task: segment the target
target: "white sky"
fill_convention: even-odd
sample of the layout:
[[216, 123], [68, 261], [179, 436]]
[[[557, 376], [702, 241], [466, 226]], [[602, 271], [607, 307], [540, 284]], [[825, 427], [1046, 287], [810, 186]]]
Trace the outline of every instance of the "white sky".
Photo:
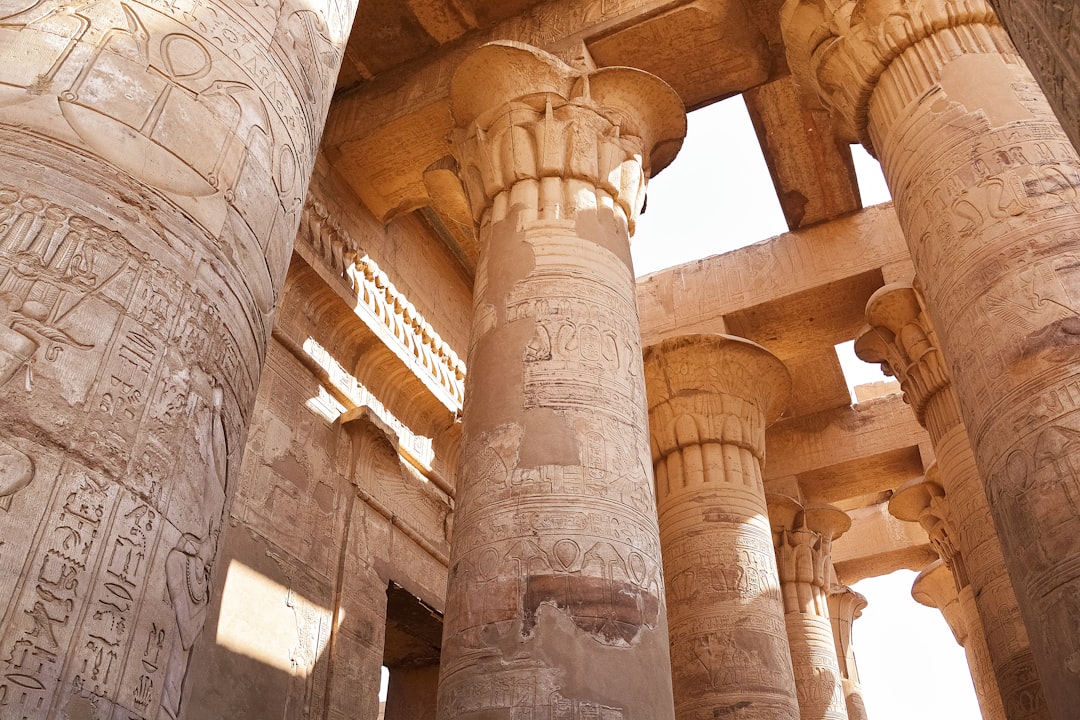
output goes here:
[[[687, 139], [676, 161], [650, 182], [647, 210], [639, 219], [632, 247], [637, 276], [759, 242], [788, 230], [741, 95], [690, 113]], [[860, 581], [854, 588], [867, 597], [869, 605], [853, 628], [853, 642], [869, 717], [873, 720], [981, 720], [963, 650], [954, 640], [939, 611], [918, 605], [909, 594], [916, 572], [899, 571], [888, 576]], [[890, 197], [877, 162], [860, 147], [852, 148], [864, 206], [887, 201]], [[877, 367], [860, 362], [850, 350], [840, 358], [846, 376], [857, 383], [883, 379]]]

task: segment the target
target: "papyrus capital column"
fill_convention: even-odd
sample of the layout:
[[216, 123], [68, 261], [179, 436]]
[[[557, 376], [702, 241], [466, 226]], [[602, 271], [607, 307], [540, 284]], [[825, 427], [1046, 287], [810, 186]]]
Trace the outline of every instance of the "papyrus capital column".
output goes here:
[[[975, 592], [968, 581], [967, 572], [956, 542], [959, 538], [953, 523], [950, 505], [939, 479], [938, 469], [935, 463], [928, 469], [924, 478], [917, 478], [897, 489], [889, 502], [889, 512], [899, 520], [918, 523], [926, 530], [946, 572], [933, 566], [928, 568], [934, 577], [917, 579], [918, 592], [928, 593], [936, 599], [931, 603], [919, 598], [914, 587], [913, 592], [919, 602], [942, 609], [958, 642], [964, 647], [981, 712], [987, 720], [1008, 718], [989, 654], [986, 635], [976, 604]], [[956, 584], [951, 594], [936, 586], [947, 576]]]
[[848, 586], [835, 583], [829, 587], [828, 596], [829, 617], [832, 625], [834, 642], [840, 669], [844, 697], [849, 720], [867, 720], [867, 714], [862, 694], [859, 676], [853, 646], [853, 631], [854, 621], [861, 616], [862, 610], [868, 605], [865, 597]]
[[658, 78], [629, 68], [579, 72], [533, 47], [491, 43], [466, 58], [450, 82], [458, 159], [480, 235], [462, 432], [462, 451], [441, 660], [438, 717], [443, 720], [463, 718], [583, 716], [673, 718], [664, 586], [647, 431], [645, 392], [628, 231], [641, 202], [647, 177], [672, 159], [686, 128], [680, 98]]
[[[930, 435], [938, 461], [927, 472], [925, 481], [906, 488], [907, 502], [894, 496], [889, 509], [900, 519], [921, 523], [930, 536], [931, 542], [956, 578], [961, 599], [968, 600], [967, 587], [978, 611], [968, 612], [976, 626], [971, 631], [977, 647], [987, 647], [990, 659], [974, 673], [981, 699], [997, 704], [998, 694], [1009, 718], [1041, 718], [1049, 716], [1029, 644], [996, 533], [982, 482], [960, 414], [951, 377], [940, 353], [940, 342], [927, 313], [921, 293], [911, 284], [897, 283], [880, 288], [868, 301], [866, 315], [869, 326], [856, 338], [855, 351], [865, 361], [878, 363], [900, 381], [905, 397]], [[980, 676], [992, 671], [996, 690], [990, 689], [990, 679]], [[982, 661], [981, 651], [975, 656]]]
[[850, 528], [851, 520], [843, 511], [828, 505], [804, 506], [788, 495], [768, 494], [768, 510], [783, 596], [785, 615], [802, 720], [847, 719], [847, 712], [835, 642], [829, 617], [828, 590], [834, 576], [831, 557], [832, 542]]
[[741, 338], [719, 335], [691, 335], [670, 339], [645, 349], [645, 364], [653, 461], [656, 471], [660, 528], [667, 584], [676, 715], [679, 720], [712, 720], [718, 708], [732, 708], [749, 720], [793, 720], [799, 716], [775, 561], [773, 557], [761, 471], [765, 453], [765, 427], [777, 417], [790, 392], [791, 380], [783, 364], [764, 349]]
[[1070, 717], [1080, 705], [1080, 640], [1075, 609], [1080, 601], [1080, 443], [1080, 405], [1071, 393], [1080, 376], [1076, 339], [1080, 325], [1080, 274], [1075, 272], [1076, 228], [1080, 223], [1080, 159], [986, 0], [847, 1], [787, 0], [781, 21], [791, 69], [809, 95], [829, 108], [880, 159], [911, 254], [971, 442], [1049, 707], [1058, 717]]
[[275, 301], [285, 279], [310, 175], [355, 6], [355, 2], [287, 1], [258, 6], [221, 0], [95, 0], [91, 2], [16, 0], [5, 5], [0, 28], [0, 409], [0, 718], [175, 718], [185, 712], [185, 681], [192, 649], [202, 638], [214, 586], [226, 574], [215, 563], [227, 502], [234, 488], [269, 337]]

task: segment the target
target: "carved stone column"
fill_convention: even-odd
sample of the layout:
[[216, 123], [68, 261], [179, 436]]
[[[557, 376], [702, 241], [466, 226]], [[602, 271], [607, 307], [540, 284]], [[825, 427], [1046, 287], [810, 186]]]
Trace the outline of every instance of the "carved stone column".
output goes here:
[[289, 261], [301, 207], [355, 3], [285, 2], [261, 6], [213, 0], [71, 2], [18, 0], [5, 4], [0, 30], [0, 449], [0, 713], [4, 718], [107, 717], [173, 718], [179, 713], [188, 656], [205, 623], [210, 585], [224, 576], [213, 566], [226, 498], [231, 494], [269, 335], [271, 313]]
[[[867, 362], [880, 363], [885, 372], [897, 378], [919, 422], [928, 429], [940, 471], [940, 487], [905, 510], [905, 520], [922, 521], [956, 579], [961, 598], [968, 587], [976, 605], [979, 627], [971, 630], [989, 650], [989, 660], [1008, 718], [1045, 718], [1049, 716], [1023, 622], [994, 527], [983, 485], [959, 410], [951, 378], [939, 351], [939, 340], [925, 310], [921, 294], [910, 284], [896, 283], [881, 288], [869, 299], [866, 312], [869, 327], [856, 339], [856, 353]], [[923, 517], [928, 511], [944, 518], [946, 509], [949, 520], [940, 524]], [[935, 540], [935, 533], [948, 526], [948, 536]], [[895, 497], [889, 508], [902, 508]]]
[[1064, 128], [1069, 135], [1075, 147], [1080, 147], [1080, 41], [1080, 10], [1074, 2], [1035, 2], [1031, 0], [990, 0], [1009, 32], [1011, 38], [1042, 87]]
[[[963, 556], [959, 551], [957, 538], [962, 534], [957, 531], [949, 501], [940, 481], [936, 463], [928, 469], [925, 478], [918, 478], [898, 488], [889, 502], [889, 512], [902, 521], [919, 523], [927, 532], [931, 543], [955, 584], [950, 597], [955, 597], [958, 604], [954, 619], [949, 621], [957, 640], [965, 649], [978, 701], [983, 717], [987, 720], [1000, 720], [1007, 717], [1003, 699], [991, 660], [983, 624], [976, 606], [975, 593], [970, 583], [966, 582], [967, 574]], [[925, 582], [937, 582], [947, 574], [936, 569], [934, 579]], [[940, 602], [935, 600], [934, 607], [941, 607]]]
[[1049, 706], [1057, 717], [1071, 717], [1080, 705], [1080, 542], [1080, 407], [1074, 391], [1080, 372], [1075, 350], [1080, 336], [1080, 281], [1075, 254], [1080, 212], [1080, 160], [986, 0], [911, 0], [907, 2], [787, 0], [782, 21], [790, 66], [804, 88], [833, 110], [842, 125], [880, 158], [955, 387]]
[[793, 720], [799, 717], [797, 701], [761, 473], [766, 425], [777, 417], [790, 392], [791, 380], [782, 363], [761, 347], [743, 339], [721, 335], [692, 335], [670, 339], [645, 349], [645, 365], [653, 459], [656, 471], [660, 529], [667, 581], [676, 715], [679, 720], [711, 719], [725, 713], [750, 720]]
[[851, 520], [845, 513], [831, 506], [803, 506], [789, 496], [769, 494], [768, 511], [777, 560], [788, 635], [802, 720], [846, 720], [848, 716], [829, 610], [827, 592], [833, 573], [831, 557], [831, 543], [850, 528]]
[[854, 620], [858, 618], [867, 604], [866, 598], [846, 585], [834, 583], [829, 589], [827, 599], [840, 672], [842, 688], [849, 720], [868, 720], [862, 693], [852, 640]]
[[979, 635], [972, 636], [971, 629], [978, 627], [978, 618], [971, 615], [972, 604], [958, 595], [956, 581], [946, 562], [939, 559], [922, 570], [913, 583], [912, 596], [917, 602], [940, 611], [958, 643], [964, 649], [981, 713], [986, 720], [1004, 717], [1004, 707], [994, 687], [994, 680], [987, 661], [985, 643]]
[[469, 55], [451, 79], [451, 97], [461, 171], [479, 229], [480, 248], [463, 420], [462, 455], [440, 670], [439, 719], [580, 716], [673, 718], [666, 610], [648, 439], [641, 351], [628, 234], [642, 201], [647, 177], [672, 159], [685, 132], [685, 115], [679, 97], [655, 76], [628, 68], [578, 72], [552, 56], [526, 46], [490, 44]]

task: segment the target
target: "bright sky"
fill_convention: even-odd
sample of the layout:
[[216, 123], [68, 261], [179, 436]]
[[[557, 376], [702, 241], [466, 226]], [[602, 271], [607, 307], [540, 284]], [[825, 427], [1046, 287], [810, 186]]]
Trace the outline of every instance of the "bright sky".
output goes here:
[[[632, 248], [637, 276], [708, 256], [728, 251], [784, 233], [787, 228], [755, 134], [740, 95], [689, 114], [688, 136], [677, 160], [650, 183], [647, 212], [639, 218]], [[887, 576], [863, 580], [853, 587], [868, 598], [869, 605], [854, 626], [853, 641], [868, 714], [872, 720], [981, 720], [963, 650], [954, 640], [939, 611], [918, 605], [909, 594], [916, 572], [900, 571]], [[852, 148], [864, 206], [886, 202], [890, 197], [877, 162], [860, 147]], [[840, 353], [842, 367], [849, 380], [859, 384], [883, 378], [877, 367], [860, 362], [849, 349]]]

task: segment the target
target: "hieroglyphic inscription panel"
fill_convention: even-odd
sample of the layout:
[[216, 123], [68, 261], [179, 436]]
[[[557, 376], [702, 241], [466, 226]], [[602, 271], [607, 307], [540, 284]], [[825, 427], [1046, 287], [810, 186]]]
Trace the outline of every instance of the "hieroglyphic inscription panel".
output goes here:
[[203, 2], [24, 2], [17, 0], [0, 7], [0, 137], [5, 175], [0, 194], [0, 440], [6, 463], [0, 479], [0, 603], [6, 608], [0, 631], [0, 703], [5, 717], [177, 717], [189, 655], [204, 626], [222, 518], [259, 378], [271, 313], [284, 272], [352, 7], [343, 3], [325, 7]]

